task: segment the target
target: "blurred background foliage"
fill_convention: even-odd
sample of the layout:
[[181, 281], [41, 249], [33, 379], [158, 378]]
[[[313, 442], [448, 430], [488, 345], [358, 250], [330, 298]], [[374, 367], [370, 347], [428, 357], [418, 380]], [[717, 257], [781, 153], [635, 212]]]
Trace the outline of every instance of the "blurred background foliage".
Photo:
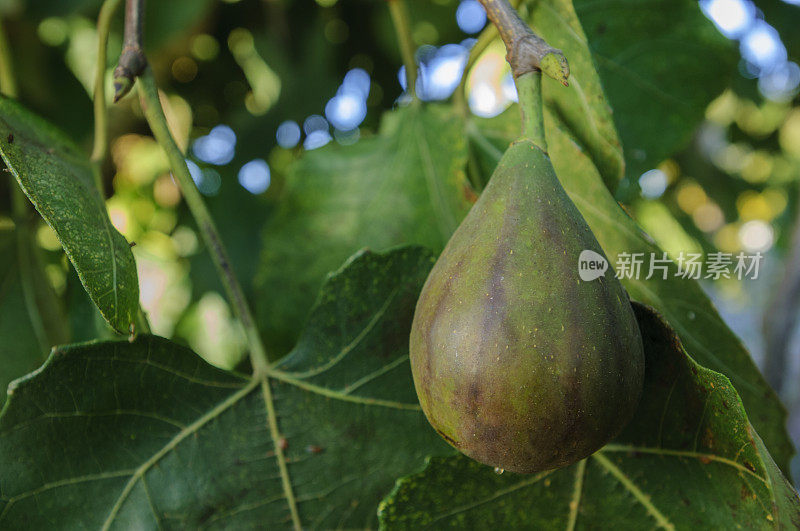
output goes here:
[[[147, 53], [161, 87], [168, 118], [179, 143], [186, 149], [190, 169], [218, 224], [244, 288], [253, 299], [264, 226], [276, 210], [289, 167], [304, 152], [332, 143], [349, 145], [376, 134], [381, 115], [404, 99], [405, 75], [386, 3], [372, 0], [173, 0], [148, 3], [145, 31]], [[740, 51], [738, 70], [706, 110], [705, 120], [675, 155], [626, 179], [617, 196], [649, 234], [676, 259], [683, 252], [763, 252], [760, 275], [754, 280], [722, 279], [704, 284], [730, 326], [742, 338], [790, 410], [790, 433], [800, 442], [800, 331], [796, 321], [800, 287], [800, 238], [796, 234], [800, 170], [800, 66], [800, 0], [702, 0], [697, 6]], [[132, 94], [110, 108], [110, 152], [102, 173], [112, 222], [135, 246], [143, 304], [155, 333], [187, 344], [214, 364], [231, 368], [242, 362], [245, 344], [222, 293], [221, 286], [168, 169], [166, 157], [149, 134], [136, 97]], [[0, 0], [0, 16], [5, 21], [22, 101], [90, 149], [92, 131], [91, 86], [95, 68], [97, 0]], [[416, 93], [424, 100], [448, 100], [458, 84], [469, 50], [487, 20], [477, 0], [409, 0], [420, 75]], [[87, 298], [51, 230], [42, 222], [35, 231], [48, 278], [67, 309], [73, 341], [112, 335]], [[475, 66], [466, 86], [469, 109], [478, 116], [496, 116], [516, 100], [513, 84], [499, 48]], [[110, 41], [107, 83], [121, 47], [121, 17], [117, 17]], [[9, 179], [0, 181], [0, 223], [10, 223]]]

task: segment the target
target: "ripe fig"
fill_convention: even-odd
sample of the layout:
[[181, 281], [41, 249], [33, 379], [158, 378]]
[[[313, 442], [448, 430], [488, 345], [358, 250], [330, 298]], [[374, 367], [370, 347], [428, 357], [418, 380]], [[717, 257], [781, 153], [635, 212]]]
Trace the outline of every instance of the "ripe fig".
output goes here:
[[644, 363], [642, 340], [627, 294], [611, 270], [594, 280], [581, 280], [577, 263], [582, 250], [603, 251], [587, 224], [562, 187], [546, 153], [525, 138], [510, 145], [484, 191], [452, 237], [428, 277], [417, 304], [410, 339], [410, 358], [416, 391], [427, 418], [440, 435], [461, 452], [485, 464], [517, 472], [530, 473], [566, 466], [591, 455], [621, 431], [636, 409], [643, 385]]

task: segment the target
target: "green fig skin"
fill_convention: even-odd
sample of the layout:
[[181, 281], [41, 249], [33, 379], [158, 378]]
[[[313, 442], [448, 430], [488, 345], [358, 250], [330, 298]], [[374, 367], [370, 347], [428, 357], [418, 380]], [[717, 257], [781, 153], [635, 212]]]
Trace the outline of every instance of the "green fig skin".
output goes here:
[[643, 385], [644, 363], [642, 340], [628, 296], [610, 268], [597, 280], [583, 281], [578, 274], [578, 257], [585, 248], [603, 254], [599, 243], [560, 184], [547, 154], [529, 140], [518, 140], [507, 150], [485, 190], [450, 240], [427, 279], [417, 304], [410, 337], [410, 359], [417, 396], [430, 424], [454, 447], [479, 462], [513, 472], [532, 473], [567, 466], [592, 454], [617, 435], [629, 421], [637, 406]]

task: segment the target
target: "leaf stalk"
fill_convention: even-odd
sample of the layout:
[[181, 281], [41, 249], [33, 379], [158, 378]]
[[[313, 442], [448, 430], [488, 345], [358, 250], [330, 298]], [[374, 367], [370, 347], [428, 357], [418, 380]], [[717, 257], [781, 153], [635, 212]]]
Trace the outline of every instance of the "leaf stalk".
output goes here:
[[406, 78], [406, 89], [409, 95], [414, 99], [416, 99], [415, 85], [417, 76], [417, 67], [415, 57], [415, 48], [411, 34], [410, 24], [410, 20], [407, 7], [404, 0], [387, 0], [392, 20], [396, 31], [405, 68]]
[[[97, 28], [98, 37], [96, 70], [95, 74], [93, 102], [94, 108], [94, 140], [92, 153], [90, 158], [93, 163], [98, 164], [104, 159], [107, 149], [107, 114], [105, 90], [105, 77], [107, 57], [107, 47], [111, 21], [122, 0], [105, 0], [102, 6], [98, 17]], [[99, 187], [102, 192], [102, 184], [98, 182]]]
[[0, 93], [15, 99], [17, 94], [16, 81], [13, 72], [12, 62], [9, 51], [9, 46], [2, 21], [0, 21]]
[[255, 374], [259, 376], [266, 373], [268, 366], [267, 355], [244, 294], [235, 274], [226, 249], [223, 243], [218, 230], [190, 173], [183, 154], [171, 134], [160, 101], [158, 91], [151, 69], [147, 68], [139, 77], [138, 89], [144, 114], [156, 140], [166, 153], [174, 177], [196, 222], [218, 272], [234, 312], [244, 328], [247, 336], [251, 360]]

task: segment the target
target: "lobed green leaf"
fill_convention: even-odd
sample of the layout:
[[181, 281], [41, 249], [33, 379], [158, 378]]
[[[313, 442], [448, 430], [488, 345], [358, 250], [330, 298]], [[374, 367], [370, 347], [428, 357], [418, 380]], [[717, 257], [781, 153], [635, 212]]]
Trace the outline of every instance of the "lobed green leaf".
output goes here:
[[[421, 469], [426, 455], [450, 452], [429, 426], [416, 401], [408, 361], [407, 341], [415, 301], [434, 258], [421, 248], [406, 248], [383, 254], [359, 253], [339, 272], [328, 278], [297, 347], [264, 377], [253, 378], [214, 368], [189, 350], [159, 337], [142, 336], [133, 341], [85, 343], [56, 349], [42, 369], [12, 384], [0, 421], [0, 528], [116, 528], [120, 529], [290, 527], [295, 509], [303, 528], [374, 528], [378, 501], [390, 491], [394, 478]], [[272, 418], [277, 422], [281, 434], [271, 431]]]

